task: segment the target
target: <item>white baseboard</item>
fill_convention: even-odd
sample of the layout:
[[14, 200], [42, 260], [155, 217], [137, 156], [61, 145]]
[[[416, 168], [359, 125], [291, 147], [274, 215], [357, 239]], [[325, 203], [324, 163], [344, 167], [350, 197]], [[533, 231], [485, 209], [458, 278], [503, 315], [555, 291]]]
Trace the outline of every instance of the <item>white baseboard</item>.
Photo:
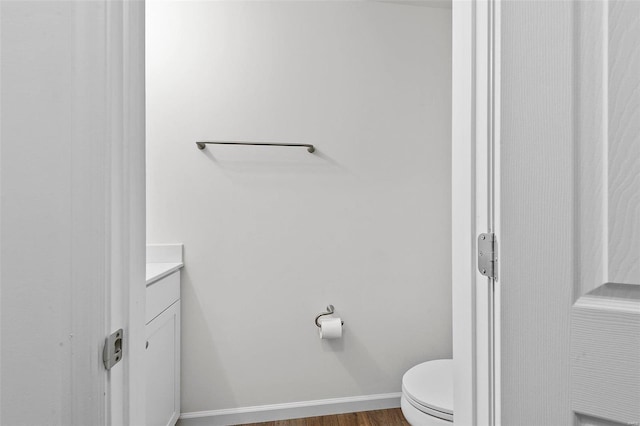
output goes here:
[[329, 399], [246, 407], [198, 412], [182, 413], [178, 425], [183, 426], [224, 426], [299, 418], [321, 416], [400, 407], [401, 393], [390, 393], [388, 394], [381, 394]]

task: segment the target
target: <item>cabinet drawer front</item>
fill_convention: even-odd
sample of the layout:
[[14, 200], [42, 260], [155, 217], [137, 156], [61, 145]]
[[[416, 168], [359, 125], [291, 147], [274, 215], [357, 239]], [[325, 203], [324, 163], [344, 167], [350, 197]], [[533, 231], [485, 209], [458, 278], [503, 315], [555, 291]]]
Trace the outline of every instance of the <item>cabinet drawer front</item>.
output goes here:
[[146, 312], [145, 319], [147, 324], [180, 298], [180, 271], [177, 271], [147, 286], [146, 291]]

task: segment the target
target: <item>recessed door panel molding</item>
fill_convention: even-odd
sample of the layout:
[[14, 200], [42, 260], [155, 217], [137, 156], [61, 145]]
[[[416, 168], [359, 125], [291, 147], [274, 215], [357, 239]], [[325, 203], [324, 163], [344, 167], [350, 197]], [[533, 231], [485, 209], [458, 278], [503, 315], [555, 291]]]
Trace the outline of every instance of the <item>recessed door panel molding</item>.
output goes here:
[[605, 59], [608, 70], [608, 79], [603, 83], [608, 86], [607, 109], [607, 133], [606, 162], [607, 168], [606, 193], [608, 238], [607, 271], [608, 278], [604, 281], [640, 285], [640, 2], [633, 0], [613, 0], [605, 3], [609, 7], [604, 12], [607, 20], [608, 54]]
[[640, 305], [635, 287], [640, 284], [640, 42], [640, 2], [629, 0], [574, 2], [576, 39], [574, 45], [575, 73], [574, 141], [575, 157], [575, 247], [576, 265], [571, 327], [571, 382], [572, 410], [576, 413], [579, 424], [600, 424], [640, 422], [640, 355], [637, 337], [640, 333]]
[[576, 122], [576, 163], [577, 229], [576, 248], [579, 260], [577, 298], [604, 283], [612, 282], [640, 285], [640, 76], [640, 2], [629, 0], [614, 1], [580, 2], [576, 4], [576, 74], [576, 110], [574, 114]]
[[606, 245], [609, 238], [607, 232], [608, 167], [605, 154], [608, 149], [608, 110], [607, 106], [608, 92], [608, 66], [606, 66], [608, 46], [608, 20], [605, 13], [607, 6], [604, 2], [585, 2], [576, 6], [576, 29], [577, 39], [574, 53], [576, 57], [575, 108], [574, 118], [576, 123], [575, 134], [576, 168], [576, 219], [577, 223], [576, 250], [578, 258], [576, 276], [576, 290], [575, 299], [607, 281], [608, 266]]

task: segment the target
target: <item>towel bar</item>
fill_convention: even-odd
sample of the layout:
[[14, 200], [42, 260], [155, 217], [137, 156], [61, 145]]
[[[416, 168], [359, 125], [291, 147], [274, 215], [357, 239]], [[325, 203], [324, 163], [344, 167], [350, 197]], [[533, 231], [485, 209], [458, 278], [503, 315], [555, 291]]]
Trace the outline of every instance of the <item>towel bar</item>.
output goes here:
[[281, 143], [255, 142], [235, 141], [197, 141], [196, 144], [199, 150], [204, 150], [207, 144], [233, 145], [265, 146], [273, 146], [296, 147], [306, 147], [308, 152], [312, 154], [315, 150], [315, 147], [310, 144], [303, 144]]

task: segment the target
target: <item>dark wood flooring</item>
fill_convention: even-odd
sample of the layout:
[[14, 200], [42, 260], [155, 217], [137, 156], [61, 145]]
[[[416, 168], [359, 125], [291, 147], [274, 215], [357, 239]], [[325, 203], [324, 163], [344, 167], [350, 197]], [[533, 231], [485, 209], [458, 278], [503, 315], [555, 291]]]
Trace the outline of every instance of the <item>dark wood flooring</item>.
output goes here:
[[409, 426], [409, 424], [402, 415], [401, 409], [397, 408], [395, 409], [379, 410], [326, 416], [287, 420], [273, 421], [269, 422], [248, 424], [243, 426]]

